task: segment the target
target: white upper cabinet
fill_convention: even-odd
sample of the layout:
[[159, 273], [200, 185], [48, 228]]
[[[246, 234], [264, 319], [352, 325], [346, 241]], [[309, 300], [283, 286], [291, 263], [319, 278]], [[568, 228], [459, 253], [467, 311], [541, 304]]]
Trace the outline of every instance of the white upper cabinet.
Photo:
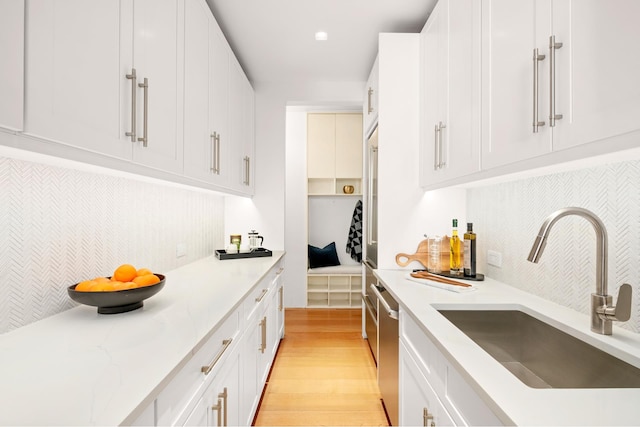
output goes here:
[[141, 0], [117, 2], [106, 0], [88, 2], [80, 0], [35, 0], [27, 2], [26, 17], [28, 28], [26, 35], [26, 106], [25, 129], [26, 133], [72, 146], [174, 172], [182, 170], [182, 140], [178, 132], [181, 56], [178, 35], [182, 29], [182, 0]]
[[469, 0], [440, 0], [430, 16], [421, 34], [421, 163], [421, 185], [426, 186], [473, 173], [479, 171], [480, 115], [480, 7], [477, 1]]
[[185, 175], [214, 184], [224, 186], [228, 184], [228, 165], [226, 160], [229, 154], [227, 124], [228, 96], [228, 72], [229, 54], [226, 42], [205, 1], [201, 0], [187, 0], [185, 4], [185, 77], [184, 90], [186, 102], [184, 108], [184, 163]]
[[377, 122], [378, 116], [378, 96], [379, 88], [378, 84], [379, 80], [379, 64], [377, 55], [373, 65], [365, 88], [365, 92], [364, 96], [365, 102], [363, 106], [363, 129], [364, 135], [368, 135], [373, 131], [372, 126]]
[[[557, 114], [562, 114], [563, 118], [557, 121], [553, 131], [553, 149], [558, 150], [640, 130], [640, 57], [639, 53], [640, 27], [637, 20], [640, 15], [640, 2], [636, 0], [594, 0], [558, 1], [552, 3], [552, 31], [540, 46], [548, 56], [549, 35], [555, 35], [556, 43], [562, 43], [562, 47], [556, 50], [555, 78], [556, 84], [555, 104]], [[548, 105], [542, 105], [540, 109], [548, 115]], [[548, 96], [548, 88], [544, 98]]]
[[1, 0], [0, 5], [0, 58], [2, 58], [0, 62], [0, 127], [16, 130], [23, 130], [23, 110], [24, 100], [23, 96], [24, 80], [24, 0]]
[[635, 17], [640, 15], [640, 2], [632, 0], [534, 1], [487, 0], [482, 2], [483, 30], [482, 52], [483, 56], [482, 83], [483, 87], [482, 168], [487, 169], [532, 158], [548, 153], [640, 130], [640, 57], [630, 53], [636, 51], [640, 33]]
[[246, 195], [252, 195], [254, 187], [253, 178], [254, 156], [254, 94], [253, 89], [204, 0], [186, 0], [185, 11], [185, 101], [184, 128], [185, 142], [184, 153], [185, 175]]

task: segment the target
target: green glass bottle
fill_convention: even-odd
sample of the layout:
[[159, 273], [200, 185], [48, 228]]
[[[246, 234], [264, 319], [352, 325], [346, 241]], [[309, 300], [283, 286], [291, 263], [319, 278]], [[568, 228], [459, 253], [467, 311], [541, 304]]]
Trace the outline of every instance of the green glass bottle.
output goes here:
[[473, 223], [467, 223], [467, 231], [464, 235], [464, 261], [463, 265], [464, 269], [464, 276], [469, 277], [476, 277], [476, 235], [473, 231]]

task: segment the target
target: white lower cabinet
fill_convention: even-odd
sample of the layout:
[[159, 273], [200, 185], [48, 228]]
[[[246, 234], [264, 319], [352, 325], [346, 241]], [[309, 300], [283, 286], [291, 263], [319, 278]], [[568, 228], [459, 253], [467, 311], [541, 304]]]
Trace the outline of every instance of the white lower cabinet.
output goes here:
[[400, 400], [399, 404], [400, 410], [400, 425], [422, 426], [451, 426], [456, 425], [444, 406], [440, 401], [432, 387], [426, 378], [417, 362], [416, 363], [402, 341], [400, 344]]
[[240, 382], [239, 375], [240, 355], [239, 351], [234, 351], [220, 367], [215, 376], [207, 387], [204, 393], [183, 425], [187, 426], [235, 426], [239, 425], [240, 406]]
[[399, 379], [400, 397], [400, 425], [424, 425], [428, 426], [449, 425], [467, 426], [476, 425], [504, 425], [500, 420], [466, 380], [458, 372], [416, 322], [402, 309], [400, 315], [400, 375]]
[[285, 261], [281, 261], [272, 268], [212, 333], [172, 379], [159, 393], [152, 404], [135, 419], [133, 425], [155, 425], [226, 426], [251, 425], [284, 328], [283, 288], [282, 275]]

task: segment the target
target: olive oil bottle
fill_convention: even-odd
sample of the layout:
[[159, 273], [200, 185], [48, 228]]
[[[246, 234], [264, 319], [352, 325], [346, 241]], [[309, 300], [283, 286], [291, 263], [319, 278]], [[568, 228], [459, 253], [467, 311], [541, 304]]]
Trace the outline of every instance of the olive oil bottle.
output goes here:
[[473, 223], [467, 223], [467, 231], [464, 235], [464, 260], [463, 264], [464, 270], [464, 276], [469, 277], [476, 277], [476, 235], [473, 231]]
[[452, 235], [450, 239], [450, 274], [455, 275], [462, 275], [463, 271], [462, 258], [462, 243], [458, 235], [458, 226], [457, 219], [453, 219], [452, 225], [453, 225]]

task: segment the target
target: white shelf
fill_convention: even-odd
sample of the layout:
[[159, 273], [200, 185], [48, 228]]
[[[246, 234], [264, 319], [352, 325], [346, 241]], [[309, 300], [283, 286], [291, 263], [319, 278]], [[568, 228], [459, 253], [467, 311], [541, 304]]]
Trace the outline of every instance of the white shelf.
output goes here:
[[312, 308], [357, 308], [361, 307], [362, 277], [358, 274], [307, 274], [307, 307]]

